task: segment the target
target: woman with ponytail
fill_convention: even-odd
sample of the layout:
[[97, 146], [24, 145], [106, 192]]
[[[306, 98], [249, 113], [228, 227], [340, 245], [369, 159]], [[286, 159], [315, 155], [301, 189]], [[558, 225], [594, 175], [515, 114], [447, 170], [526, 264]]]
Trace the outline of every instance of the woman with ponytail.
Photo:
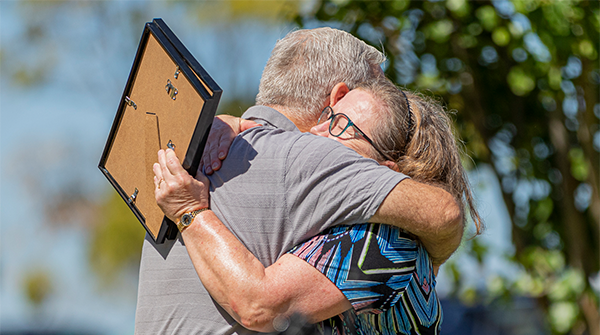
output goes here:
[[[238, 240], [222, 238], [231, 232], [217, 221], [218, 231], [209, 237], [217, 241], [211, 246], [227, 244], [244, 253], [245, 262], [220, 258], [216, 252], [210, 262], [198, 264], [192, 259], [198, 273], [206, 288], [225, 309], [239, 323], [249, 329], [260, 331], [284, 330], [289, 315], [299, 312], [316, 325], [319, 334], [439, 334], [442, 320], [442, 311], [435, 289], [435, 275], [437, 268], [445, 259], [431, 259], [420, 240], [414, 235], [395, 227], [374, 223], [334, 227], [317, 235], [283, 255], [276, 263], [266, 268], [256, 260]], [[411, 92], [399, 89], [388, 80], [382, 79], [360, 85], [351, 91], [341, 82], [331, 92], [331, 105], [324, 109], [317, 125], [311, 129], [311, 133], [335, 139], [361, 155], [409, 176], [415, 181], [432, 184], [444, 188], [469, 212], [479, 234], [482, 229], [481, 220], [476, 210], [449, 119], [443, 107], [432, 100]], [[309, 276], [315, 276], [324, 281], [310, 287]], [[261, 301], [247, 301], [250, 296]], [[312, 301], [306, 302], [306, 298], [315, 296]], [[329, 291], [333, 283], [335, 292]], [[455, 240], [462, 236], [451, 236]], [[209, 183], [204, 177], [202, 183]]]
[[476, 226], [476, 233], [480, 234], [483, 228], [481, 219], [476, 209], [466, 174], [461, 162], [461, 151], [457, 143], [453, 129], [452, 122], [443, 106], [431, 98], [417, 93], [399, 89], [386, 79], [363, 84], [358, 88], [369, 92], [383, 104], [382, 110], [388, 117], [378, 119], [377, 126], [378, 131], [373, 134], [374, 147], [380, 148], [388, 157], [394, 161], [398, 171], [410, 176], [414, 180], [425, 183], [434, 184], [447, 190], [468, 210], [471, 217]]
[[[435, 275], [439, 266], [444, 260], [432, 260], [416, 237], [395, 227], [370, 223], [365, 225], [335, 227], [296, 247], [290, 252], [314, 266], [335, 283], [339, 282], [341, 277], [371, 283], [370, 289], [366, 290], [350, 285], [337, 285], [354, 307], [337, 316], [319, 323], [322, 334], [439, 334], [442, 318], [442, 311], [435, 290]], [[354, 124], [354, 118], [341, 113], [336, 113], [329, 107], [324, 110], [319, 124], [311, 129], [312, 134], [331, 137], [347, 145], [346, 141], [362, 138], [372, 145], [353, 147], [359, 153], [408, 176], [416, 181], [435, 185], [443, 188], [453, 195], [463, 208], [468, 210], [479, 235], [483, 229], [481, 219], [475, 207], [468, 181], [462, 164], [451, 121], [443, 107], [432, 99], [406, 90], [401, 90], [388, 80], [383, 79], [359, 85], [356, 89], [370, 95], [377, 103], [379, 117], [372, 120], [370, 137]], [[379, 248], [375, 250], [368, 244], [376, 240]], [[327, 256], [336, 251], [340, 257], [334, 258]], [[346, 265], [342, 262], [346, 259], [352, 259]], [[394, 267], [388, 262], [394, 258]]]

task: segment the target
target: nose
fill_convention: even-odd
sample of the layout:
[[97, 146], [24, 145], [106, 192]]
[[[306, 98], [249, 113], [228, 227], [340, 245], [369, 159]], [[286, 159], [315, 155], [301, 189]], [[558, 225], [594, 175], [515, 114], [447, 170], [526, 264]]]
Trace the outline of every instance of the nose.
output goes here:
[[329, 132], [328, 128], [329, 124], [329, 121], [326, 121], [314, 126], [310, 129], [310, 133], [316, 135], [326, 137], [328, 137]]

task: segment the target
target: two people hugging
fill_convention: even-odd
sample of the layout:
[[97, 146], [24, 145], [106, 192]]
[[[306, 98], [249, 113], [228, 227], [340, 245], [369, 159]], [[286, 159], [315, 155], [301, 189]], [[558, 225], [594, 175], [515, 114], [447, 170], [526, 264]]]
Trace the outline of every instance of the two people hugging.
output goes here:
[[242, 334], [285, 330], [292, 314], [301, 314], [322, 334], [439, 334], [443, 315], [435, 289], [435, 275], [440, 265], [451, 256], [461, 242], [467, 210], [480, 232], [482, 227], [461, 162], [450, 120], [441, 104], [416, 93], [399, 88], [384, 77], [380, 65], [386, 58], [377, 50], [345, 32], [329, 28], [294, 31], [278, 41], [263, 73], [255, 106], [248, 109], [240, 119], [224, 116], [215, 119], [201, 168], [195, 179], [182, 168], [173, 150], [160, 151], [154, 168], [156, 200], [166, 216], [178, 224], [181, 234], [166, 253], [147, 236], [142, 251], [135, 333], [173, 333]]

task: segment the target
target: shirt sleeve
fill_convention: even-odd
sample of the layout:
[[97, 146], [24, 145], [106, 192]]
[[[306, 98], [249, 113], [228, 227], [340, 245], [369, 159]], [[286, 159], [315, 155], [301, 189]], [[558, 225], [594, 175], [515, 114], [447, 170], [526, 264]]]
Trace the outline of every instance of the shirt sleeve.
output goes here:
[[291, 146], [287, 155], [285, 182], [289, 221], [298, 224], [297, 231], [304, 233], [307, 238], [334, 226], [341, 225], [349, 225], [366, 222], [374, 215], [385, 198], [400, 181], [408, 177], [379, 164], [374, 160], [365, 158], [334, 140], [305, 133]]
[[304, 260], [322, 273], [336, 285], [350, 302], [357, 313], [382, 313], [396, 304], [405, 292], [416, 274], [417, 264], [421, 251], [417, 240], [411, 235], [398, 228], [386, 225], [374, 224], [369, 223], [351, 226], [340, 226], [332, 228], [293, 248], [290, 253]]

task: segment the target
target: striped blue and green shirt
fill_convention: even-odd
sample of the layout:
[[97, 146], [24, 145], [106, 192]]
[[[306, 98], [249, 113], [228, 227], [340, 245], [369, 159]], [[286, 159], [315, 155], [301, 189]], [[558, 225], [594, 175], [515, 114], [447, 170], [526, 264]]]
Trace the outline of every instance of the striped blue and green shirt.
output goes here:
[[435, 279], [431, 262], [426, 251], [420, 242], [412, 235], [400, 229], [391, 226], [378, 224], [362, 224], [353, 226], [340, 226], [332, 228], [293, 248], [290, 252], [308, 262], [325, 275], [339, 288], [352, 304], [353, 308], [333, 318], [321, 322], [318, 327], [322, 334], [408, 334], [439, 334], [442, 320], [442, 311], [435, 289]]

